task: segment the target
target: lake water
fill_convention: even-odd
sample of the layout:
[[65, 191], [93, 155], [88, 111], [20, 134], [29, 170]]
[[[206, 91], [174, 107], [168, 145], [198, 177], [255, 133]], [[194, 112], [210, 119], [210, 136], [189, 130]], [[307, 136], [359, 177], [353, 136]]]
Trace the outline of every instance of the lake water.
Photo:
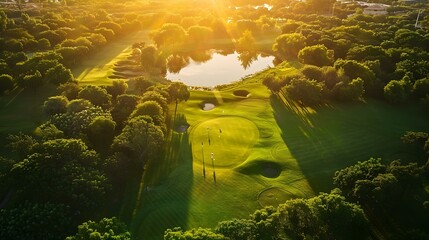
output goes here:
[[166, 77], [170, 80], [182, 82], [189, 86], [212, 87], [219, 85], [231, 83], [239, 80], [247, 75], [255, 73], [273, 65], [274, 57], [270, 56], [266, 57], [259, 56], [254, 60], [250, 64], [246, 69], [244, 69], [239, 58], [239, 54], [237, 53], [230, 54], [225, 56], [218, 53], [214, 53], [209, 61], [203, 63], [199, 63], [191, 60], [189, 65], [181, 69], [179, 73], [172, 73], [168, 72]]

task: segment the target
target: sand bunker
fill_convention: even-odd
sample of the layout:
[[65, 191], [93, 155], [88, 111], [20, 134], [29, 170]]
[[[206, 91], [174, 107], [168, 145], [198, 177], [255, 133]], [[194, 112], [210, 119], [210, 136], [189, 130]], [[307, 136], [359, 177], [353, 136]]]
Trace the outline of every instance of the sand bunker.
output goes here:
[[246, 90], [236, 90], [232, 93], [236, 96], [243, 97], [249, 97], [247, 96], [251, 93]]
[[211, 110], [215, 108], [215, 105], [211, 103], [204, 103], [202, 110], [207, 111]]

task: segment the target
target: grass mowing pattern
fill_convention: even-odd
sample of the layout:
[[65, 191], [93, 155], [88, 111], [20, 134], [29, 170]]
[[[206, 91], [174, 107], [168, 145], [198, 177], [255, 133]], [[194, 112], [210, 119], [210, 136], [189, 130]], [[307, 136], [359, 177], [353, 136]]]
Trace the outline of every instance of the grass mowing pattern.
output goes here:
[[193, 159], [194, 163], [203, 164], [202, 156], [203, 152], [206, 164], [210, 165], [211, 158], [210, 154], [213, 153], [216, 167], [232, 167], [240, 164], [247, 158], [249, 149], [251, 149], [258, 139], [259, 135], [258, 129], [254, 123], [242, 117], [233, 117], [228, 116], [224, 117], [220, 117], [203, 122], [194, 127], [191, 132], [192, 138]]
[[111, 42], [106, 46], [105, 46], [99, 51], [89, 56], [85, 57], [77, 66], [72, 69], [72, 73], [81, 85], [110, 85], [112, 80], [115, 79], [115, 65], [119, 62], [128, 58], [132, 52], [131, 45], [137, 42], [148, 42], [148, 31], [140, 31], [119, 38]]
[[[428, 131], [429, 113], [422, 111], [419, 105], [392, 106], [383, 102], [373, 101], [366, 103], [342, 103], [310, 108], [303, 108], [283, 96], [271, 97], [259, 78], [268, 73], [261, 73], [254, 77], [227, 87], [223, 87], [221, 91], [192, 91], [189, 101], [179, 104], [178, 112], [184, 115], [190, 125], [187, 133], [173, 133], [176, 140], [182, 135], [183, 141], [173, 140], [169, 150], [179, 149], [180, 154], [168, 157], [150, 170], [160, 173], [152, 178], [153, 190], [143, 194], [143, 200], [132, 222], [132, 232], [137, 238], [150, 239], [161, 239], [165, 229], [177, 226], [189, 228], [196, 227], [215, 227], [216, 222], [233, 218], [245, 218], [259, 208], [269, 204], [277, 205], [290, 198], [309, 197], [320, 191], [329, 191], [332, 187], [332, 178], [335, 171], [357, 162], [366, 160], [371, 156], [383, 158], [387, 161], [396, 158], [408, 158], [417, 157], [416, 153], [410, 152], [409, 147], [401, 142], [400, 137], [407, 131]], [[214, 184], [210, 155], [205, 152], [206, 170], [206, 178], [203, 177], [201, 158], [201, 141], [205, 141], [204, 146], [208, 152], [207, 126], [212, 126], [212, 138], [218, 137], [218, 128], [222, 128], [221, 139], [225, 136], [225, 142], [213, 143], [216, 161], [219, 165], [216, 169], [217, 185]], [[271, 69], [266, 72], [276, 71], [291, 74], [296, 73], [295, 65], [282, 64], [282, 69]], [[280, 170], [279, 176], [263, 176], [267, 165]], [[234, 96], [233, 92], [240, 89], [249, 91], [251, 95], [247, 98]], [[217, 106], [209, 111], [202, 111], [201, 104], [207, 102], [213, 103]], [[243, 136], [243, 131], [254, 136], [256, 140], [247, 139]], [[233, 162], [221, 162], [233, 153]], [[159, 169], [168, 169], [164, 166], [170, 166], [170, 170], [159, 171]], [[231, 154], [230, 144], [236, 149]], [[238, 119], [247, 119], [240, 123]], [[229, 146], [220, 147], [221, 143]]]

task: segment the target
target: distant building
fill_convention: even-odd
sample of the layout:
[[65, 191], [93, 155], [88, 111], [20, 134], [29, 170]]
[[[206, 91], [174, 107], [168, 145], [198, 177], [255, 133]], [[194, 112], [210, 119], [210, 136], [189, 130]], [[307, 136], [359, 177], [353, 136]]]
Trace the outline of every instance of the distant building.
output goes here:
[[390, 6], [390, 5], [378, 3], [371, 3], [360, 1], [356, 1], [356, 2], [359, 6], [363, 7], [363, 14], [376, 15], [386, 15], [387, 13], [387, 8], [391, 7]]
[[380, 4], [373, 4], [363, 9], [363, 14], [376, 15], [386, 15], [387, 13], [387, 9], [389, 6], [390, 5]]

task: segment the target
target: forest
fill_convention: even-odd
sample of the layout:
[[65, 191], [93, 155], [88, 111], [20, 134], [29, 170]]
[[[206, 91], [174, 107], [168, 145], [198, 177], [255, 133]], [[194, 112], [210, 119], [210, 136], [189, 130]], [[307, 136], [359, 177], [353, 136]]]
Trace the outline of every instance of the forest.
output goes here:
[[[368, 2], [324, 0], [163, 0], [25, 1], [0, 1], [0, 239], [77, 239], [252, 240], [318, 239], [429, 239], [429, 50], [429, 3], [425, 1], [372, 0]], [[231, 54], [244, 70], [265, 57], [272, 57], [272, 65], [223, 85], [206, 79], [213, 87], [193, 85], [167, 77]], [[194, 69], [203, 82], [206, 77]], [[205, 74], [216, 75], [221, 68]]]

